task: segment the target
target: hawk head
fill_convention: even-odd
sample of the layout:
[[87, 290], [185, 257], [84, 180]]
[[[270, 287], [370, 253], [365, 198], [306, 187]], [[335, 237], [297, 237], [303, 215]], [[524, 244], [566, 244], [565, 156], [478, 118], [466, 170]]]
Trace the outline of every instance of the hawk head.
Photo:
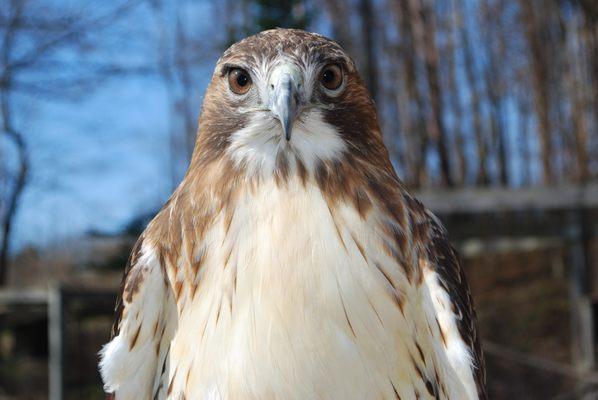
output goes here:
[[194, 157], [195, 164], [225, 156], [233, 162], [234, 168], [239, 168], [252, 175], [277, 173], [295, 170], [307, 172], [314, 171], [320, 163], [341, 159], [351, 154], [370, 160], [389, 158], [382, 142], [374, 104], [357, 71], [354, 62], [337, 43], [320, 35], [292, 29], [275, 29], [262, 32], [238, 42], [226, 50], [218, 62], [205, 97], [200, 119], [199, 134]]

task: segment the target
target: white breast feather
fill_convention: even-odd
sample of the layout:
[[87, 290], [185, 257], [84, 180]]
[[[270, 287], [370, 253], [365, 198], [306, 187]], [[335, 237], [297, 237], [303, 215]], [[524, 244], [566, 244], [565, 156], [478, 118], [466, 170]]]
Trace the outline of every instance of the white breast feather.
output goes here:
[[[352, 207], [346, 206], [337, 210], [336, 221], [343, 239], [338, 235], [329, 209], [318, 188], [310, 183], [305, 189], [298, 180], [291, 180], [286, 188], [279, 188], [272, 182], [264, 182], [256, 192], [246, 192], [238, 203], [228, 235], [224, 237], [224, 224], [220, 222], [209, 232], [206, 242], [208, 257], [202, 267], [202, 283], [193, 302], [186, 305], [179, 319], [179, 329], [172, 343], [171, 356], [171, 374], [174, 378], [174, 393], [185, 393], [187, 398], [222, 399], [338, 399], [395, 398], [394, 389], [404, 399], [415, 399], [414, 387], [424, 399], [428, 396], [425, 385], [412, 366], [411, 358], [419, 353], [412, 338], [416, 337], [430, 364], [433, 357], [451, 399], [477, 398], [471, 371], [471, 360], [451, 318], [445, 311], [439, 318], [449, 333], [448, 348], [442, 348], [440, 338], [427, 335], [426, 322], [442, 309], [433, 299], [445, 300], [446, 294], [433, 280], [433, 274], [426, 279], [425, 291], [409, 283], [397, 263], [383, 252], [380, 233], [372, 229], [373, 221], [363, 221]], [[400, 312], [383, 277], [373, 264], [374, 259], [378, 261], [392, 278], [405, 300], [405, 317]], [[361, 255], [353, 237], [364, 246], [369, 263]], [[377, 218], [379, 214], [375, 212], [368, 218]]]

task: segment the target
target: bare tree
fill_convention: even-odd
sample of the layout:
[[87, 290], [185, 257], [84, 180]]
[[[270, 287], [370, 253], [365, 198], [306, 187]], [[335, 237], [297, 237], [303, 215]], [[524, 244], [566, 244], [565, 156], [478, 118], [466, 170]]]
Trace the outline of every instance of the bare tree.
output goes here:
[[[422, 0], [419, 9], [420, 17], [415, 17], [414, 21], [423, 25], [419, 29], [422, 34], [423, 44], [425, 59], [425, 70], [429, 88], [430, 116], [430, 122], [428, 125], [429, 134], [436, 144], [440, 165], [440, 172], [442, 185], [453, 186], [453, 179], [451, 175], [450, 160], [448, 152], [447, 135], [443, 117], [443, 95], [439, 75], [439, 57], [438, 48], [436, 42], [436, 27], [435, 14], [428, 0]], [[412, 6], [412, 13], [416, 12], [416, 6]]]
[[506, 139], [506, 125], [504, 120], [505, 116], [503, 101], [504, 95], [504, 83], [503, 85], [504, 68], [498, 68], [499, 64], [498, 60], [504, 57], [504, 49], [505, 43], [503, 35], [504, 30], [501, 24], [503, 19], [499, 16], [505, 6], [499, 1], [486, 0], [481, 4], [484, 30], [485, 51], [488, 58], [488, 62], [484, 71], [484, 86], [486, 90], [486, 95], [489, 107], [489, 126], [491, 134], [491, 140], [493, 144], [498, 173], [498, 182], [503, 186], [507, 186], [509, 182], [507, 168]]
[[0, 248], [0, 285], [5, 284], [12, 227], [19, 199], [26, 183], [29, 167], [29, 157], [23, 134], [15, 128], [13, 117], [13, 111], [11, 107], [11, 86], [14, 80], [13, 71], [11, 67], [11, 55], [14, 49], [16, 32], [21, 22], [24, 4], [13, 0], [9, 5], [5, 30], [1, 51], [2, 65], [4, 66], [0, 89], [0, 105], [2, 116], [2, 122], [3, 134], [13, 143], [17, 150], [18, 156], [18, 165], [12, 191], [7, 197], [7, 204], [2, 223], [2, 242]]
[[470, 36], [463, 15], [464, 14], [461, 2], [457, 2], [457, 7], [456, 11], [459, 19], [463, 20], [464, 23], [459, 27], [464, 60], [464, 70], [470, 94], [470, 113], [472, 120], [472, 128], [475, 138], [477, 152], [476, 150], [478, 169], [477, 167], [476, 182], [479, 185], [487, 185], [489, 181], [487, 166], [487, 145], [485, 131], [482, 120], [482, 101], [480, 92], [478, 75], [476, 69], [476, 63]]
[[462, 22], [456, 10], [455, 2], [451, 1], [449, 5], [451, 18], [446, 21], [446, 29], [444, 33], [447, 37], [445, 56], [447, 67], [447, 85], [450, 96], [450, 105], [452, 109], [453, 119], [453, 139], [455, 152], [457, 156], [456, 185], [464, 185], [469, 174], [469, 162], [465, 153], [466, 141], [463, 124], [463, 106], [461, 96], [461, 91], [458, 86], [457, 65], [457, 47], [459, 36], [459, 30]]
[[549, 184], [554, 182], [554, 174], [552, 157], [553, 153], [553, 148], [552, 127], [550, 121], [550, 108], [549, 75], [548, 69], [550, 61], [542, 41], [542, 22], [536, 9], [535, 5], [536, 1], [520, 0], [522, 22], [524, 26], [530, 52], [530, 77], [534, 94], [534, 103], [538, 120], [538, 133], [541, 144], [541, 154], [544, 182]]
[[[17, 213], [21, 196], [29, 180], [31, 170], [26, 135], [17, 125], [16, 120], [18, 109], [17, 95], [28, 95], [55, 99], [68, 99], [84, 90], [88, 90], [102, 78], [144, 70], [138, 66], [123, 67], [117, 64], [75, 61], [82, 67], [71, 74], [67, 73], [72, 69], [54, 57], [58, 52], [69, 50], [80, 52], [92, 45], [90, 39], [93, 32], [100, 33], [107, 27], [114, 23], [115, 19], [124, 17], [135, 4], [129, 1], [114, 7], [96, 10], [93, 14], [81, 16], [79, 10], [72, 10], [44, 8], [43, 4], [30, 2], [26, 0], [10, 0], [0, 4], [0, 34], [2, 39], [0, 50], [1, 73], [0, 78], [0, 112], [2, 116], [2, 136], [16, 148], [18, 165], [13, 177], [9, 177], [5, 197], [6, 206], [0, 222], [2, 235], [0, 246], [0, 285], [4, 284], [6, 280], [14, 220]], [[22, 46], [23, 41], [30, 46]], [[43, 75], [34, 73], [44, 71]]]
[[195, 118], [198, 112], [198, 98], [193, 94], [194, 82], [192, 71], [198, 67], [198, 55], [204, 48], [187, 29], [185, 15], [189, 2], [178, 2], [174, 5], [161, 0], [151, 0], [150, 3], [158, 33], [158, 50], [156, 56], [157, 67], [168, 97], [168, 113], [170, 121], [169, 132], [169, 154], [170, 180], [173, 188], [177, 185], [189, 159], [195, 142], [196, 129]]
[[421, 49], [420, 40], [417, 39], [410, 15], [410, 5], [408, 0], [400, 0], [396, 9], [399, 16], [399, 33], [401, 36], [401, 53], [403, 66], [405, 89], [408, 94], [409, 103], [408, 118], [416, 123], [412, 126], [415, 132], [408, 132], [407, 134], [413, 137], [413, 148], [411, 149], [413, 156], [413, 169], [417, 175], [414, 182], [416, 186], [422, 186], [427, 180], [427, 162], [426, 164], [428, 146], [429, 142], [426, 130], [425, 109], [424, 98], [418, 83], [418, 67], [417, 63], [418, 57], [417, 48]]
[[[205, 41], [188, 11], [194, 9], [192, 0], [149, 0], [157, 28], [158, 53], [152, 66], [125, 66], [87, 61], [71, 73], [65, 72], [61, 61], [52, 56], [63, 50], [83, 52], [98, 41], [91, 34], [106, 31], [136, 4], [130, 0], [118, 6], [105, 6], [89, 11], [42, 6], [45, 0], [8, 0], [0, 4], [0, 113], [2, 120], [2, 155], [12, 150], [17, 155], [1, 165], [3, 197], [0, 205], [2, 241], [0, 256], [0, 283], [4, 279], [13, 223], [23, 191], [31, 177], [26, 131], [15, 116], [16, 94], [28, 94], [54, 99], [69, 97], [102, 77], [147, 70], [158, 71], [168, 93], [171, 124], [171, 175], [173, 184], [179, 179], [195, 138], [195, 119], [200, 98], [195, 89], [202, 61], [241, 37], [275, 25], [317, 28], [326, 23], [332, 34], [356, 60], [377, 103], [392, 155], [406, 175], [406, 181], [413, 186], [439, 185], [539, 183], [553, 184], [562, 180], [583, 182], [598, 177], [598, 15], [594, 0], [564, 0], [560, 1], [522, 0], [514, 2], [499, 0], [435, 2], [431, 0], [403, 0], [375, 2], [371, 0], [325, 0], [326, 18], [318, 19], [318, 26], [310, 26], [312, 1], [226, 0], [226, 7], [219, 7], [223, 23], [214, 34], [217, 40]], [[24, 34], [32, 47], [20, 46]]]
[[364, 56], [365, 60], [364, 65], [365, 67], [363, 73], [365, 77], [366, 84], [373, 98], [376, 100], [378, 96], [378, 85], [377, 80], [378, 72], [376, 67], [375, 44], [374, 38], [376, 25], [375, 18], [375, 14], [373, 11], [373, 6], [371, 0], [360, 0], [360, 13], [362, 21], [361, 25], [362, 29], [362, 35], [364, 51], [365, 52]]
[[356, 39], [352, 33], [351, 28], [350, 15], [351, 17], [351, 6], [347, 0], [325, 0], [324, 4], [327, 10], [327, 14], [329, 15], [333, 38], [337, 41], [348, 51], [353, 54], [355, 54], [356, 46]]

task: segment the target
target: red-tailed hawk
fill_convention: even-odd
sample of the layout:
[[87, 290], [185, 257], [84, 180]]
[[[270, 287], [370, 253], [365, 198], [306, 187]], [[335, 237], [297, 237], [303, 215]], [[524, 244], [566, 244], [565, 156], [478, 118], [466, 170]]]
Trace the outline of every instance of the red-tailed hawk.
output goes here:
[[458, 258], [437, 219], [406, 190], [393, 169], [380, 132], [375, 107], [350, 58], [338, 44], [319, 35], [297, 30], [275, 29], [249, 37], [231, 46], [218, 62], [204, 100], [197, 141], [188, 172], [173, 195], [137, 241], [125, 272], [112, 339], [102, 350], [101, 371], [106, 390], [118, 400], [143, 399], [485, 399], [484, 368], [471, 296]]

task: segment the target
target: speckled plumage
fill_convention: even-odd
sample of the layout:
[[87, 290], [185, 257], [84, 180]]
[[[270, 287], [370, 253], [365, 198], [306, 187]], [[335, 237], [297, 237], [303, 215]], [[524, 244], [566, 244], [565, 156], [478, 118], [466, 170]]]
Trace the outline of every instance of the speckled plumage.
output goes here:
[[[374, 106], [351, 60], [335, 42], [308, 32], [278, 29], [257, 34], [234, 45], [220, 59], [204, 101], [197, 142], [188, 173], [173, 195], [140, 237], [125, 272], [112, 341], [102, 349], [101, 370], [106, 389], [119, 400], [148, 399], [468, 399], [486, 398], [483, 359], [480, 348], [472, 300], [458, 259], [437, 219], [406, 191], [393, 170], [379, 130]], [[264, 107], [270, 75], [283, 63], [301, 71], [305, 107], [295, 122], [291, 141], [282, 139], [280, 123]], [[246, 96], [236, 96], [228, 90], [226, 72], [232, 66], [248, 70], [254, 85]], [[333, 93], [318, 86], [319, 70], [330, 62], [343, 66], [344, 85]]]

